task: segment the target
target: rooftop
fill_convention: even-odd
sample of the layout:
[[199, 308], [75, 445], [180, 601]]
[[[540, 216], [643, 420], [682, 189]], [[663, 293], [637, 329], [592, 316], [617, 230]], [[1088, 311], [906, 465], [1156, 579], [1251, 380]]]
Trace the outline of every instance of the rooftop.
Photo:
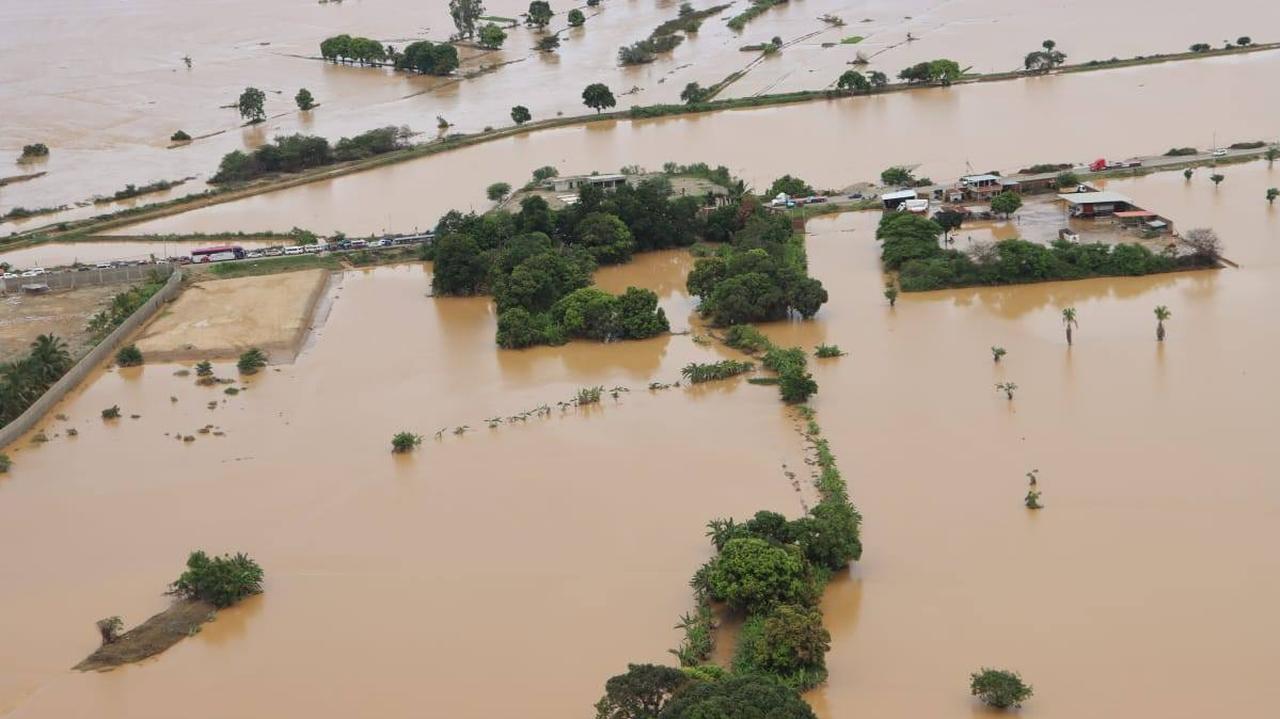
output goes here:
[[918, 197], [917, 191], [913, 189], [909, 189], [907, 190], [903, 190], [881, 194], [881, 200], [910, 199], [914, 199]]
[[1065, 201], [1072, 205], [1087, 204], [1110, 203], [1122, 203], [1133, 204], [1133, 201], [1128, 197], [1116, 192], [1106, 191], [1097, 191], [1093, 192], [1067, 193], [1058, 195], [1058, 199]]
[[965, 176], [961, 178], [961, 182], [966, 183], [989, 182], [1001, 180], [1000, 176], [992, 174], [983, 174], [981, 175], [975, 175]]

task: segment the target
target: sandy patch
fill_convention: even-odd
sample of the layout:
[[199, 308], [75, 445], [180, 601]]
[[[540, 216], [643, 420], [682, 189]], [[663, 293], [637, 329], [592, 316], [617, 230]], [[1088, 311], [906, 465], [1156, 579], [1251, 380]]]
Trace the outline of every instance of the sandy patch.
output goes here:
[[281, 274], [199, 282], [184, 290], [177, 300], [142, 331], [135, 342], [147, 359], [163, 361], [225, 358], [234, 357], [253, 346], [266, 351], [273, 361], [292, 358], [305, 335], [316, 303], [327, 283], [329, 271], [317, 269]]
[[0, 361], [10, 361], [26, 355], [31, 342], [40, 334], [50, 333], [67, 341], [74, 356], [81, 356], [92, 344], [92, 334], [87, 330], [88, 318], [109, 306], [114, 295], [127, 289], [129, 285], [102, 285], [36, 295], [11, 293], [0, 298]]

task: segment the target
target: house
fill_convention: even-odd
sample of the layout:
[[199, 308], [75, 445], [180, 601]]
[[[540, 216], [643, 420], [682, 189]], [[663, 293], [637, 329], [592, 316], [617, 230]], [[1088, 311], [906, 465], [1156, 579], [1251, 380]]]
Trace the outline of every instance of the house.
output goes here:
[[960, 180], [961, 186], [968, 196], [981, 199], [1001, 192], [1001, 177], [993, 174], [963, 176]]
[[1138, 209], [1129, 198], [1116, 192], [1106, 191], [1094, 191], [1059, 194], [1058, 199], [1064, 202], [1069, 206], [1071, 215], [1077, 217], [1094, 217], [1108, 215], [1129, 210]]
[[880, 196], [884, 208], [888, 210], [897, 209], [900, 205], [909, 200], [914, 200], [918, 199], [918, 194], [916, 190], [912, 189], [886, 193]]
[[628, 176], [619, 174], [596, 174], [594, 175], [585, 175], [558, 177], [547, 180], [544, 185], [558, 193], [577, 192], [582, 186], [593, 185], [606, 190], [614, 189], [628, 183]]

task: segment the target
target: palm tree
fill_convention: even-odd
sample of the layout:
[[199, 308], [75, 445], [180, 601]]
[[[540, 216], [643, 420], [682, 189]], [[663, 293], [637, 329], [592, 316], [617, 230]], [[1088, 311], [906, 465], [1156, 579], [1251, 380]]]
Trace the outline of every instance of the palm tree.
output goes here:
[[998, 346], [992, 346], [991, 349], [994, 363], [999, 363], [1002, 357], [1008, 353], [1005, 348]]
[[1062, 319], [1065, 329], [1067, 343], [1070, 347], [1073, 342], [1073, 327], [1078, 327], [1076, 308], [1072, 307], [1062, 309]]
[[32, 369], [35, 376], [41, 381], [47, 384], [51, 384], [64, 374], [71, 365], [72, 360], [65, 341], [50, 334], [43, 334], [30, 344], [31, 350], [29, 356], [32, 361]]
[[1155, 308], [1154, 313], [1158, 321], [1156, 332], [1157, 341], [1163, 342], [1165, 338], [1165, 332], [1164, 321], [1171, 317], [1171, 311], [1165, 306], [1162, 305]]

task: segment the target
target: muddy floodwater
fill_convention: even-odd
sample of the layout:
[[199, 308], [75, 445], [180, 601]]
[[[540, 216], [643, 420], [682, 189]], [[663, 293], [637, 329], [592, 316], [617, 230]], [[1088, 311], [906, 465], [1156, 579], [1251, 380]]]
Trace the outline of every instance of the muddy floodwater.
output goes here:
[[[604, 122], [512, 138], [163, 218], [118, 230], [121, 234], [287, 230], [296, 225], [318, 232], [344, 231], [351, 234], [431, 228], [449, 208], [486, 210], [485, 187], [499, 180], [522, 186], [534, 168], [553, 164], [564, 174], [606, 171], [629, 165], [658, 169], [665, 161], [723, 164], [761, 190], [785, 172], [800, 176], [818, 188], [840, 188], [859, 181], [876, 181], [884, 168], [897, 165], [916, 166], [918, 174], [943, 182], [973, 171], [999, 170], [1008, 173], [1035, 163], [1088, 162], [1095, 158], [1161, 153], [1173, 146], [1211, 147], [1216, 136], [1223, 143], [1274, 136], [1278, 94], [1237, 92], [1239, 84], [1265, 86], [1280, 66], [1280, 53], [1261, 54], [1066, 76], [926, 90], [782, 107], [633, 122]], [[1233, 107], [1232, 112], [1207, 117], [1186, 111], [1190, 102], [1207, 107]]]
[[[330, 312], [297, 361], [241, 383], [249, 389], [231, 398], [177, 376], [171, 364], [103, 373], [57, 409], [70, 419], [45, 423], [53, 442], [10, 448], [16, 469], [0, 481], [0, 574], [21, 580], [0, 584], [0, 710], [17, 717], [217, 717], [421, 715], [423, 696], [449, 717], [587, 717], [604, 679], [632, 661], [666, 661], [675, 618], [690, 605], [687, 578], [708, 553], [702, 526], [709, 517], [767, 508], [798, 514], [801, 500], [782, 472], [801, 465], [799, 437], [772, 389], [735, 382], [649, 393], [649, 380], [671, 381], [685, 362], [724, 356], [684, 334], [640, 342], [499, 352], [492, 345], [494, 316], [486, 299], [428, 298], [429, 269], [408, 265], [345, 274]], [[810, 221], [810, 267], [832, 294], [816, 321], [766, 326], [778, 343], [839, 343], [849, 356], [816, 362], [818, 416], [865, 518], [865, 558], [829, 588], [822, 603], [833, 638], [828, 684], [806, 695], [823, 718], [982, 716], [967, 694], [967, 674], [983, 664], [1016, 667], [1037, 689], [1021, 715], [1041, 718], [1254, 716], [1280, 701], [1271, 670], [1279, 660], [1279, 492], [1270, 470], [1280, 458], [1270, 434], [1280, 417], [1271, 367], [1280, 327], [1260, 319], [1280, 298], [1280, 216], [1262, 197], [1280, 174], [1257, 162], [1225, 168], [1221, 187], [1172, 172], [1110, 184], [1145, 206], [1163, 207], [1181, 227], [1214, 226], [1241, 268], [1151, 277], [904, 295], [894, 310], [883, 302], [872, 212]], [[101, 675], [66, 670], [95, 646], [94, 620], [115, 613], [133, 625], [165, 605], [160, 592], [194, 548], [252, 552], [267, 570], [267, 589], [154, 661]], [[672, 251], [600, 273], [603, 287], [653, 286], [678, 331], [690, 327], [693, 304], [681, 288], [691, 260]], [[631, 388], [587, 411], [557, 408], [580, 385]], [[414, 456], [391, 457], [387, 439], [402, 428], [428, 435]], [[1024, 510], [1025, 472], [1038, 468], [1045, 510]], [[545, 404], [552, 415], [487, 429], [484, 421]], [[1065, 346], [1059, 315], [1066, 305], [1080, 313], [1075, 347]], [[1172, 309], [1167, 343], [1154, 342], [1154, 305]], [[172, 437], [208, 424], [227, 434], [183, 444]], [[127, 418], [104, 426], [97, 411], [118, 403]], [[992, 388], [1003, 380], [1019, 384], [1013, 403]], [[999, 344], [1009, 355], [993, 366], [988, 347]]]
[[[890, 76], [912, 63], [946, 56], [977, 72], [1013, 70], [1046, 38], [1053, 38], [1072, 62], [1185, 50], [1192, 42], [1219, 44], [1248, 33], [1265, 42], [1260, 29], [1280, 25], [1280, 8], [1254, 0], [1226, 0], [1206, 12], [1203, 4], [1187, 0], [1164, 2], [1156, 14], [1145, 4], [1093, 0], [1057, 5], [1000, 0], [862, 2], [852, 5], [834, 0], [807, 0], [770, 9], [737, 33], [724, 23], [745, 4], [734, 3], [670, 53], [645, 66], [618, 67], [617, 49], [642, 39], [679, 10], [677, 0], [609, 0], [587, 12], [584, 28], [567, 28], [567, 5], [553, 4], [552, 29], [563, 41], [556, 54], [533, 52], [538, 35], [523, 27], [511, 30], [503, 49], [474, 57], [467, 69], [501, 65], [499, 70], [460, 80], [407, 76], [372, 68], [336, 67], [314, 59], [322, 38], [343, 32], [371, 37], [399, 48], [418, 39], [442, 40], [454, 31], [445, 4], [400, 0], [262, 3], [251, 0], [175, 4], [161, 0], [137, 0], [124, 7], [110, 0], [7, 2], [0, 10], [0, 46], [7, 50], [0, 74], [0, 112], [0, 154], [15, 159], [22, 145], [42, 141], [52, 149], [47, 161], [0, 170], [0, 177], [44, 171], [47, 175], [0, 189], [0, 214], [16, 207], [37, 208], [70, 205], [136, 184], [196, 177], [167, 195], [146, 196], [146, 202], [205, 189], [205, 182], [225, 152], [258, 146], [275, 135], [302, 132], [336, 138], [384, 125], [408, 125], [430, 138], [441, 115], [459, 132], [508, 125], [511, 105], [524, 104], [537, 119], [584, 112], [580, 91], [589, 82], [605, 82], [618, 96], [618, 107], [677, 101], [687, 82], [710, 86], [737, 72], [745, 73], [721, 94], [724, 98], [830, 87], [859, 55]], [[1021, 116], [1042, 118], [1051, 134], [1071, 134], [1077, 120], [1104, 106], [1098, 98], [1083, 98], [1067, 108]], [[1195, 99], [1206, 87], [1193, 71], [1178, 70], [1183, 81], [1165, 100], [1181, 99], [1183, 107], [1233, 107], [1222, 119], [1243, 116], [1238, 104]], [[268, 120], [245, 128], [231, 106], [246, 85], [265, 90]], [[126, 207], [79, 207], [60, 215], [0, 225], [4, 232]], [[524, 0], [492, 0], [485, 5], [490, 14], [514, 18], [528, 7]], [[785, 42], [782, 51], [765, 58], [739, 48], [776, 38]], [[292, 97], [305, 86], [321, 105], [309, 113], [297, 112]], [[1265, 87], [1267, 82], [1232, 76], [1217, 86]], [[169, 136], [181, 128], [197, 140], [170, 148]], [[840, 16], [847, 24], [836, 28], [818, 19], [825, 14]], [[861, 135], [846, 135], [860, 145], [882, 145]], [[999, 104], [989, 116], [1008, 115], [1013, 108]], [[1238, 93], [1237, 101], [1273, 93]], [[764, 136], [778, 142], [793, 133], [784, 132]]]

